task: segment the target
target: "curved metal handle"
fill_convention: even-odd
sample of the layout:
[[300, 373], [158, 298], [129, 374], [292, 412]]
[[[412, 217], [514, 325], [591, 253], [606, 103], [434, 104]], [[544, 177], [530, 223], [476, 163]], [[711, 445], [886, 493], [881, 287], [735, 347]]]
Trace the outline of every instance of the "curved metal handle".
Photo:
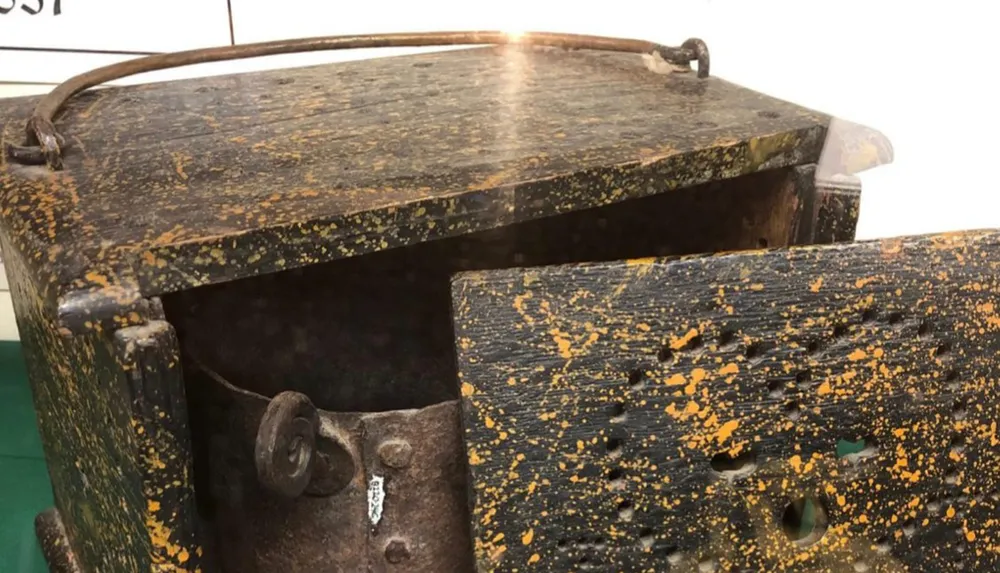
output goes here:
[[646, 41], [583, 35], [537, 32], [514, 34], [496, 31], [452, 32], [338, 36], [268, 42], [203, 49], [156, 55], [130, 60], [96, 69], [76, 76], [59, 85], [39, 102], [27, 124], [25, 145], [6, 144], [7, 157], [20, 163], [36, 165], [47, 164], [52, 170], [62, 170], [62, 150], [65, 143], [53, 124], [55, 116], [70, 98], [83, 91], [107, 82], [142, 73], [197, 64], [283, 54], [331, 50], [388, 47], [418, 47], [456, 45], [515, 44], [636, 53], [658, 54], [665, 60], [676, 65], [689, 66], [691, 61], [698, 61], [698, 78], [708, 77], [710, 62], [707, 46], [702, 40], [693, 38], [686, 41], [679, 47], [670, 47]]
[[298, 392], [287, 391], [279, 394], [271, 400], [259, 424], [255, 447], [255, 462], [259, 480], [263, 485], [276, 493], [293, 498], [302, 495], [311, 481], [316, 458], [316, 442], [319, 425], [318, 412], [308, 397]]

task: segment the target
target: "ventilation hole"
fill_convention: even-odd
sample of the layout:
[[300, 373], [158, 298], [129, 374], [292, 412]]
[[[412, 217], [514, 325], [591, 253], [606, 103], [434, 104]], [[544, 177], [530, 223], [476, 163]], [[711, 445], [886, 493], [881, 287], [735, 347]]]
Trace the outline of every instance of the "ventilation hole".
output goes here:
[[958, 435], [953, 437], [950, 447], [950, 451], [955, 454], [963, 454], [966, 448], [966, 443], [964, 437]]
[[907, 537], [912, 537], [916, 532], [916, 527], [913, 520], [906, 520], [903, 524], [902, 528], [903, 534]]
[[776, 119], [780, 117], [780, 113], [775, 111], [766, 110], [762, 110], [757, 112], [758, 116], [765, 118], [772, 119]]
[[960, 421], [965, 420], [967, 416], [967, 412], [965, 402], [959, 401], [954, 404], [953, 409], [952, 416], [955, 421]]
[[878, 313], [876, 307], [869, 307], [864, 310], [862, 314], [862, 322], [871, 322], [876, 320]]
[[673, 350], [668, 346], [663, 346], [660, 350], [657, 355], [657, 359], [661, 362], [669, 362], [673, 360], [674, 356]]
[[782, 516], [782, 528], [788, 538], [799, 546], [810, 546], [814, 544], [825, 534], [827, 525], [826, 514], [821, 502], [815, 498], [809, 497], [805, 497], [794, 500], [786, 507]]
[[726, 350], [730, 349], [735, 346], [736, 342], [736, 334], [732, 331], [724, 331], [719, 334], [718, 345], [720, 350]]
[[718, 569], [717, 562], [712, 557], [707, 559], [701, 560], [698, 564], [698, 573], [715, 573]]
[[629, 372], [628, 379], [628, 383], [632, 390], [642, 390], [645, 386], [646, 375], [644, 371], [639, 369], [636, 369]]
[[853, 570], [859, 573], [864, 573], [870, 570], [869, 564], [862, 560], [858, 560], [853, 563]]
[[785, 382], [782, 380], [769, 380], [767, 384], [768, 392], [769, 397], [776, 399], [780, 399], [784, 397], [785, 391]]
[[417, 62], [413, 64], [413, 67], [422, 68], [428, 68], [433, 66], [435, 64], [432, 62]]
[[893, 326], [900, 325], [903, 321], [903, 317], [902, 313], [898, 312], [891, 312], [888, 317], [888, 323]]
[[768, 247], [769, 243], [767, 239], [765, 238], [758, 238], [757, 241], [757, 247], [761, 249], [765, 249]]
[[739, 454], [734, 457], [727, 452], [720, 453], [713, 456], [710, 462], [711, 468], [719, 475], [727, 479], [734, 479], [747, 476], [753, 473], [756, 468], [756, 454], [751, 450], [747, 450]]
[[640, 547], [644, 550], [648, 550], [652, 548], [655, 542], [655, 537], [652, 529], [645, 528], [640, 531], [639, 539]]
[[801, 411], [798, 403], [793, 401], [785, 404], [784, 408], [784, 412], [787, 417], [792, 421], [798, 421], [801, 417]]
[[631, 500], [624, 500], [618, 504], [618, 511], [619, 519], [626, 522], [630, 522], [633, 520], [635, 513]]
[[949, 342], [944, 342], [939, 345], [935, 351], [935, 356], [943, 356], [947, 354], [951, 351], [952, 347]]
[[626, 408], [624, 404], [619, 402], [614, 404], [610, 407], [610, 423], [624, 423], [627, 419], [627, 413]]
[[946, 473], [945, 478], [945, 482], [949, 485], [957, 485], [959, 479], [959, 475], [955, 469], [951, 469]]
[[806, 348], [807, 353], [814, 354], [819, 351], [820, 345], [818, 341], [811, 341]]
[[684, 557], [678, 546], [669, 546], [664, 549], [663, 553], [666, 557], [669, 564], [675, 566], [682, 562]]
[[848, 333], [848, 329], [846, 325], [836, 325], [833, 330], [833, 338], [839, 338], [843, 337]]
[[620, 480], [624, 478], [624, 471], [620, 468], [615, 468], [608, 471], [607, 476], [608, 481], [613, 481]]
[[801, 388], [808, 387], [811, 381], [812, 375], [810, 370], [805, 370], [796, 374], [796, 384]]
[[875, 541], [875, 544], [872, 546], [876, 553], [883, 555], [888, 554], [891, 550], [891, 546], [888, 537], [882, 537]]
[[748, 346], [745, 354], [747, 359], [752, 362], [758, 362], [764, 359], [764, 354], [770, 349], [771, 345], [761, 342], [755, 342]]
[[564, 539], [559, 539], [556, 544], [557, 549], [561, 551], [565, 551], [567, 548], [567, 541]]
[[961, 384], [958, 380], [958, 373], [955, 369], [948, 372], [945, 379], [947, 390], [951, 392], [956, 392], [961, 388]]
[[623, 452], [624, 440], [620, 438], [608, 438], [606, 442], [606, 447], [608, 455], [613, 458], [617, 458], [621, 456]]
[[594, 539], [594, 540], [592, 545], [594, 549], [599, 550], [604, 550], [607, 546], [605, 541], [602, 537], [598, 537]]
[[917, 335], [921, 337], [925, 336], [931, 332], [932, 328], [928, 321], [922, 321], [918, 327]]
[[684, 348], [685, 350], [690, 351], [697, 350], [703, 346], [703, 339], [701, 335], [697, 335], [690, 339]]
[[874, 440], [861, 438], [855, 441], [845, 440], [844, 439], [838, 440], [836, 448], [836, 454], [838, 458], [845, 459], [854, 465], [864, 459], [872, 457], [877, 453], [877, 449], [873, 441]]

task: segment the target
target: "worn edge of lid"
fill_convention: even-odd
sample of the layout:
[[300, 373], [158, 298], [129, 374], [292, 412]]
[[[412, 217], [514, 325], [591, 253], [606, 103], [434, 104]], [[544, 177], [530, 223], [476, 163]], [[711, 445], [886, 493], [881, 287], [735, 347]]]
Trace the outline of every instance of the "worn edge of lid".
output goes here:
[[[175, 288], [158, 288], [154, 279], [143, 280], [142, 266], [159, 266], [166, 256], [211, 247], [212, 239], [202, 239], [149, 249], [123, 247], [117, 263], [101, 269], [91, 268], [81, 277], [68, 278], [36, 265], [27, 265], [32, 271], [32, 278], [62, 329], [73, 334], [104, 327], [119, 328], [144, 323], [153, 315], [158, 315], [148, 298], [182, 290], [298, 268], [401, 246], [388, 244], [347, 254], [331, 252], [318, 233], [310, 238], [304, 223], [290, 223], [226, 236], [216, 240], [228, 242], [241, 240], [247, 243], [279, 235], [289, 236], [297, 230], [304, 236], [286, 243], [317, 249], [311, 254], [298, 252], [298, 259], [291, 264], [285, 259], [260, 260], [261, 264], [237, 267], [237, 272], [205, 273], [204, 277]], [[817, 178], [853, 173], [893, 161], [893, 152], [887, 138], [875, 130], [831, 117], [829, 126], [765, 135], [729, 146], [714, 147], [611, 166], [598, 175], [602, 178], [618, 173], [627, 176], [670, 177], [675, 162], [712, 162], [712, 155], [721, 155], [729, 164], [713, 166], [719, 170], [683, 180], [669, 180], [660, 193], [713, 180], [723, 180], [765, 170], [787, 167], [818, 160], [827, 168], [817, 171]], [[423, 240], [446, 238], [557, 214], [557, 212], [495, 218], [491, 221], [476, 220], [473, 213], [451, 225], [452, 230], [464, 222], [469, 228], [425, 236]], [[513, 207], [518, 192], [531, 193], [534, 187], [569, 181], [578, 173], [557, 175], [543, 180], [512, 182], [482, 192]], [[573, 206], [572, 210], [599, 207], [652, 194], [639, 188], [637, 193], [624, 193]], [[446, 196], [391, 209], [427, 212], [432, 203], [453, 200]], [[0, 140], [11, 135], [10, 125], [0, 131]], [[387, 210], [364, 213], [368, 216], [387, 216]], [[307, 223], [313, 227], [334, 222], [318, 220]], [[425, 220], [411, 218], [410, 230]], [[9, 240], [7, 244], [25, 251], [24, 246]], [[38, 95], [7, 100], [36, 100]], [[738, 156], [747, 159], [741, 165]]]

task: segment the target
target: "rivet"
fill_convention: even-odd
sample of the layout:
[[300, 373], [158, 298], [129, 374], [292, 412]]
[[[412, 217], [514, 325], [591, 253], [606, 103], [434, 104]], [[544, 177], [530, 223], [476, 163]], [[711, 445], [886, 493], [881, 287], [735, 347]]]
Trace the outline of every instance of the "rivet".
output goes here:
[[413, 453], [412, 448], [407, 441], [398, 439], [393, 439], [383, 442], [378, 448], [378, 455], [383, 464], [391, 468], [400, 469], [407, 467], [411, 462]]
[[398, 539], [393, 539], [386, 545], [385, 552], [385, 557], [388, 562], [392, 564], [398, 564], [410, 558], [409, 550], [405, 541]]

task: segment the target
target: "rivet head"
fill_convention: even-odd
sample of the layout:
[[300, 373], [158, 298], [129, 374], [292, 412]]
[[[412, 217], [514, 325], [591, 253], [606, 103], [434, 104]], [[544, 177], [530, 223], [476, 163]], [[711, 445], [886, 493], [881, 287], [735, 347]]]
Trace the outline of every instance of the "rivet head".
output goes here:
[[404, 440], [393, 439], [383, 442], [378, 449], [378, 455], [383, 464], [391, 468], [397, 469], [401, 469], [409, 466], [412, 460], [413, 453], [412, 448], [409, 443]]
[[388, 542], [385, 549], [385, 557], [388, 562], [392, 564], [398, 564], [410, 558], [410, 554], [407, 544], [402, 539], [393, 539]]

